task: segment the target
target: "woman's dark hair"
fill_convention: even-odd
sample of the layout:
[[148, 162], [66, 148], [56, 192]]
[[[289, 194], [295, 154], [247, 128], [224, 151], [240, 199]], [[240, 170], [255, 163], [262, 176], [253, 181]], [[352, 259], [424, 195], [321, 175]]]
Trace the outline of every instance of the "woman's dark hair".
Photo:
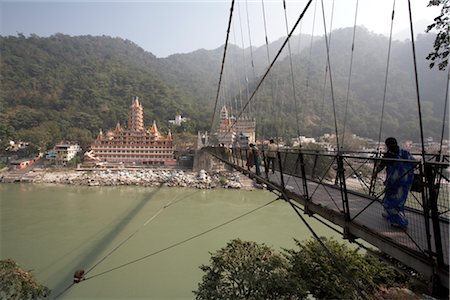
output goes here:
[[385, 144], [389, 151], [396, 153], [399, 153], [399, 147], [397, 141], [394, 137], [389, 137], [385, 140]]

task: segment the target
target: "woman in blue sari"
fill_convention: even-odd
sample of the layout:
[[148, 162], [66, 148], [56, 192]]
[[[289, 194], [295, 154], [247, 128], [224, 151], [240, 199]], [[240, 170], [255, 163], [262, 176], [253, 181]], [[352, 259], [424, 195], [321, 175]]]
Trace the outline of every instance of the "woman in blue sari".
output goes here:
[[[414, 164], [402, 161], [397, 161], [383, 160], [376, 169], [375, 174], [386, 168], [385, 191], [383, 202], [383, 206], [385, 210], [384, 216], [385, 216], [392, 226], [398, 227], [406, 229], [408, 222], [404, 210], [404, 206], [413, 181], [414, 173]], [[387, 151], [382, 158], [390, 159], [415, 160], [408, 151], [400, 148], [395, 138], [390, 137], [385, 140]]]

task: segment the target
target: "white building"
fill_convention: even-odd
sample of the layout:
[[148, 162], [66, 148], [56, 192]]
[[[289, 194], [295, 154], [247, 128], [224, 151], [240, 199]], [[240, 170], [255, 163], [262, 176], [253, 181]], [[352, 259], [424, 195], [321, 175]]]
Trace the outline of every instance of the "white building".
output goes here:
[[62, 164], [64, 165], [75, 157], [77, 153], [81, 151], [81, 147], [77, 144], [73, 144], [65, 142], [63, 142], [56, 145], [55, 146], [53, 150], [54, 151], [56, 152], [56, 161], [58, 164]]
[[184, 122], [188, 121], [189, 119], [190, 118], [185, 118], [178, 114], [176, 115], [174, 120], [171, 120], [167, 121], [171, 124], [175, 124], [173, 125], [179, 126]]

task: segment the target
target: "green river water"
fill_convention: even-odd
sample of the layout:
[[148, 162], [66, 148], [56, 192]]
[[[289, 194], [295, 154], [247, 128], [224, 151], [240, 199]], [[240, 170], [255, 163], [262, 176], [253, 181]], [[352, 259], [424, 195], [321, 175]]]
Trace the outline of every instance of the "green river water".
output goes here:
[[[219, 189], [213, 190], [204, 190], [172, 188], [116, 187], [96, 187], [22, 184], [0, 184], [0, 225], [1, 259], [10, 258], [18, 262], [24, 269], [32, 271], [40, 282], [52, 290], [52, 298], [60, 293], [71, 284], [74, 271], [78, 269], [89, 270], [122, 242], [130, 238], [86, 275], [94, 277], [73, 286], [62, 295], [61, 299], [194, 299], [193, 293], [203, 274], [198, 266], [209, 263], [210, 253], [224, 246], [232, 239], [237, 238], [264, 243], [278, 250], [282, 248], [295, 248], [294, 239], [303, 240], [309, 238], [311, 234], [293, 210], [286, 202], [279, 200], [237, 220], [184, 243], [154, 255], [149, 255], [213, 228], [275, 199], [277, 195], [261, 190], [252, 191]], [[312, 218], [306, 219], [321, 236], [337, 236], [330, 229]], [[146, 256], [148, 257], [114, 270], [110, 270]]]

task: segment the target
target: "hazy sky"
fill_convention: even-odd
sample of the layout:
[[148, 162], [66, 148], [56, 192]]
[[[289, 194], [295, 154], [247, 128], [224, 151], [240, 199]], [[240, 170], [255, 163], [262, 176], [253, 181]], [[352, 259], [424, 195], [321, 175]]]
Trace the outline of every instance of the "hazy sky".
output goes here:
[[[212, 0], [206, 1], [182, 1], [58, 1], [10, 1], [0, 0], [1, 35], [15, 35], [20, 32], [26, 35], [34, 33], [40, 36], [48, 36], [58, 32], [71, 35], [105, 35], [129, 39], [160, 58], [176, 53], [185, 53], [202, 48], [213, 49], [224, 45], [231, 1]], [[259, 46], [263, 44], [265, 35], [262, 5], [264, 4], [268, 39], [273, 41], [286, 35], [285, 17], [282, 0], [236, 0], [230, 42], [246, 47], [250, 45]], [[377, 33], [389, 34], [393, 0], [359, 0], [357, 23]], [[354, 26], [356, 0], [335, 0], [332, 29]], [[314, 34], [324, 34], [321, 1], [313, 1], [306, 14], [301, 27], [303, 33], [313, 34], [313, 18], [316, 11]], [[427, 8], [428, 0], [411, 0], [413, 21], [426, 20], [428, 25], [439, 12], [439, 8]], [[394, 33], [409, 27], [408, 0], [396, 0]], [[286, 0], [289, 31], [308, 1], [302, 0]], [[329, 30], [333, 0], [324, 0], [326, 25]], [[299, 27], [295, 33], [301, 32]], [[417, 28], [416, 32], [424, 30]]]

